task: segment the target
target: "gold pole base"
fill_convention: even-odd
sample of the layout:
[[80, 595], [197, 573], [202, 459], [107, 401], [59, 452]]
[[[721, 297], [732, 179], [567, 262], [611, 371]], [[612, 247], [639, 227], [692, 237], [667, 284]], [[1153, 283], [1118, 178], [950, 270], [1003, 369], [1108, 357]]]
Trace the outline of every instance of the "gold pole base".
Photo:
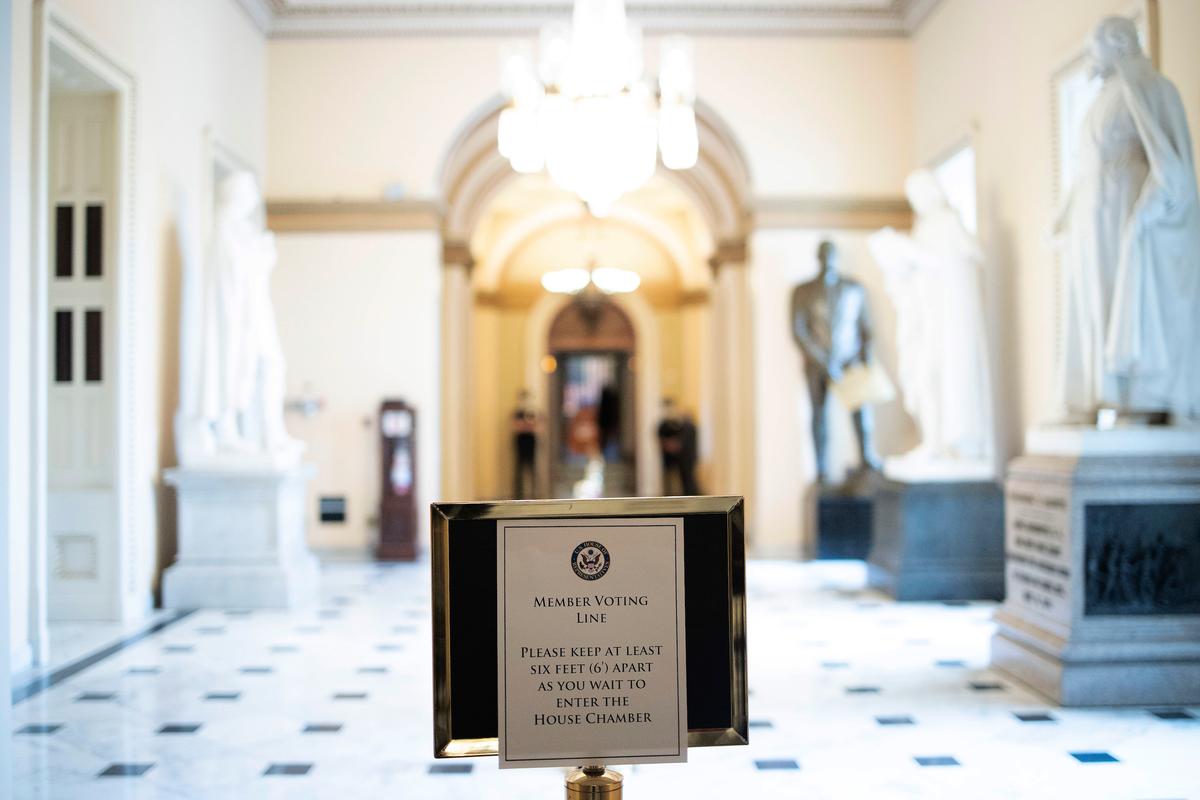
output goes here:
[[566, 800], [622, 800], [622, 792], [623, 778], [621, 774], [601, 766], [586, 766], [572, 770], [566, 777]]

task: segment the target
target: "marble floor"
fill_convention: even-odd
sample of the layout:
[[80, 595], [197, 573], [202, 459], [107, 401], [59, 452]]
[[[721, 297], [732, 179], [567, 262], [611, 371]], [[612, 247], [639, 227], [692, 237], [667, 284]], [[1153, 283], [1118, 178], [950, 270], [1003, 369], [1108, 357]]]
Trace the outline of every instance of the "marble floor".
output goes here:
[[[299, 612], [200, 611], [177, 619], [76, 671], [65, 670], [14, 706], [16, 797], [24, 798], [562, 798], [559, 770], [497, 770], [494, 758], [436, 762], [432, 757], [428, 566], [331, 563], [324, 568], [320, 604]], [[1200, 708], [1092, 710], [1063, 710], [987, 668], [992, 604], [897, 604], [863, 588], [863, 566], [859, 562], [757, 563], [749, 565], [750, 747], [692, 749], [689, 764], [624, 768], [628, 798], [1087, 798], [1200, 798]]]

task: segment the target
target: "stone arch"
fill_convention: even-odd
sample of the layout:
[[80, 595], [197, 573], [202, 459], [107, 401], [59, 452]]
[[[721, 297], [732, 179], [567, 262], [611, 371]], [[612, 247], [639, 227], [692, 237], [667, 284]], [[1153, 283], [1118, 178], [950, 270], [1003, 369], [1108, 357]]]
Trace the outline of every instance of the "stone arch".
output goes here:
[[[746, 157], [730, 129], [712, 107], [698, 100], [696, 107], [699, 141], [698, 164], [686, 171], [660, 170], [658, 174], [681, 189], [706, 224], [713, 249], [707, 261], [712, 268], [712, 333], [709, 337], [713, 362], [707, 365], [706, 392], [714, 395], [714, 435], [713, 462], [718, 468], [713, 487], [718, 492], [749, 494], [752, 482], [752, 436], [746, 435], [750, 408], [750, 352], [747, 285], [745, 278], [746, 243], [750, 222], [750, 174]], [[475, 260], [470, 248], [472, 235], [497, 195], [518, 176], [497, 149], [499, 115], [506, 103], [497, 95], [482, 104], [462, 125], [447, 148], [438, 172], [443, 248], [443, 276], [441, 336], [442, 450], [442, 486], [445, 499], [473, 499], [471, 415], [470, 411], [474, 289], [471, 273]], [[655, 494], [658, 487], [638, 486], [645, 493]], [[650, 418], [657, 414], [658, 397], [654, 397]], [[641, 472], [659, 477], [656, 469]]]

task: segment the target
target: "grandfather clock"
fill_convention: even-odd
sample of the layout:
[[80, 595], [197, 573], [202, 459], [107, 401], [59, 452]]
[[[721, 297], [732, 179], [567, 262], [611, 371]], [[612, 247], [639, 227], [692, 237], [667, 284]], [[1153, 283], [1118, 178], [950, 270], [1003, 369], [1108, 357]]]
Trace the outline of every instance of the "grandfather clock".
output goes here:
[[416, 504], [416, 477], [415, 410], [402, 400], [384, 400], [380, 409], [381, 462], [382, 482], [379, 521], [380, 538], [376, 550], [376, 557], [381, 560], [415, 560], [417, 555]]

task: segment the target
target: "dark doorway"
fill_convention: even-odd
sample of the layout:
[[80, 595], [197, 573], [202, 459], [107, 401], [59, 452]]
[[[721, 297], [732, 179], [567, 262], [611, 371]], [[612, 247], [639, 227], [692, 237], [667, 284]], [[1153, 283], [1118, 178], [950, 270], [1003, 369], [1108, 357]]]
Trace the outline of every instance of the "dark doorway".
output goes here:
[[579, 298], [564, 309], [553, 322], [548, 344], [556, 365], [552, 374], [549, 411], [551, 476], [555, 496], [631, 496], [636, 490], [635, 453], [636, 448], [635, 391], [633, 366], [635, 343], [631, 322], [616, 305], [604, 299]]

